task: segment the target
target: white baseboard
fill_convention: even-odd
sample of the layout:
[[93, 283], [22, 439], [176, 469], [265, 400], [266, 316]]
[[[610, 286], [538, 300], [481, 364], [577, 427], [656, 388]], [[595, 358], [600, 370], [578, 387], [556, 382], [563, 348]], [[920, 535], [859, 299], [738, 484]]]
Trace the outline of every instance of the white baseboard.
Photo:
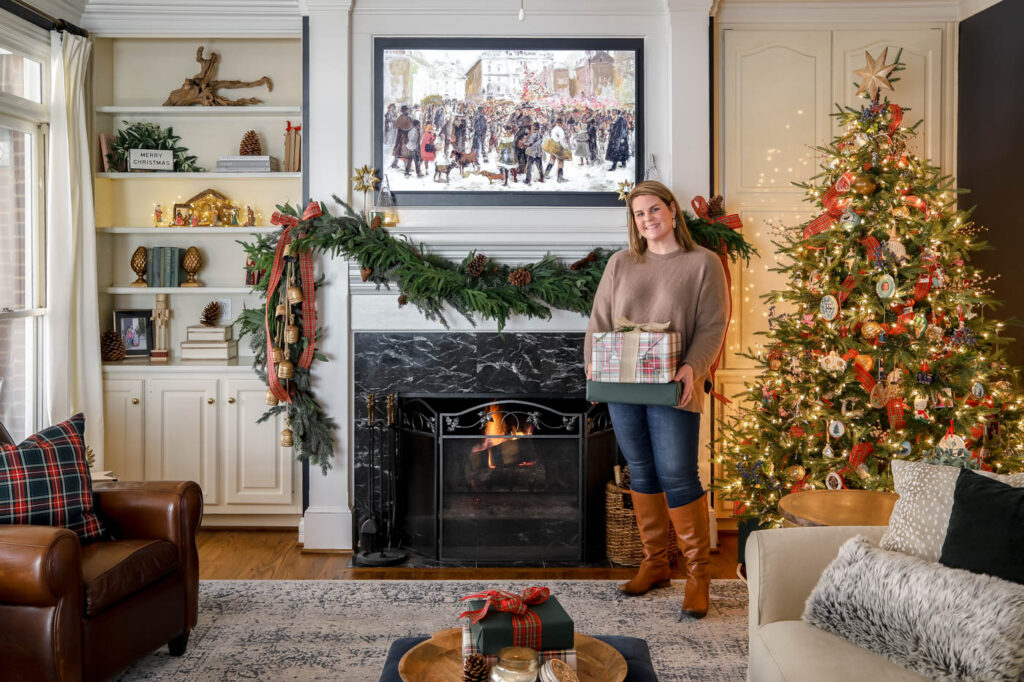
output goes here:
[[202, 518], [201, 528], [217, 528], [221, 527], [240, 528], [297, 528], [301, 520], [300, 516], [296, 514], [207, 514]]
[[349, 551], [353, 550], [352, 525], [352, 514], [349, 509], [340, 507], [310, 506], [306, 511], [302, 520], [301, 540], [304, 550], [330, 550]]

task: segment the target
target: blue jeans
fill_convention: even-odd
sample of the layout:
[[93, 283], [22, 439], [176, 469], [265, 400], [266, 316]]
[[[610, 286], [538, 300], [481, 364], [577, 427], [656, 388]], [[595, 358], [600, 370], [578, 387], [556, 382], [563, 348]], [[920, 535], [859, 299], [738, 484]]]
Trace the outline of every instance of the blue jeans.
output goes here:
[[700, 414], [665, 406], [609, 403], [608, 407], [617, 441], [629, 466], [631, 488], [639, 493], [650, 494], [665, 493], [669, 508], [680, 507], [699, 499], [704, 493], [699, 477], [698, 459]]

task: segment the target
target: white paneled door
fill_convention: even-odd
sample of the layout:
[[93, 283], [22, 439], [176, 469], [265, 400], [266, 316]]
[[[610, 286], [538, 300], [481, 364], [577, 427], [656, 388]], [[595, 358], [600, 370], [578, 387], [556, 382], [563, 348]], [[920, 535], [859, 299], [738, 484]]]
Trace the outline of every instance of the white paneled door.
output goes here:
[[218, 500], [217, 471], [217, 379], [153, 379], [146, 382], [145, 423], [145, 480], [190, 480], [198, 482], [203, 491], [205, 505], [216, 504]]
[[143, 439], [144, 427], [143, 380], [109, 379], [104, 382], [104, 469], [112, 471], [121, 481], [138, 481], [145, 480], [144, 454], [144, 443]]
[[293, 504], [296, 498], [294, 489], [295, 475], [294, 449], [280, 446], [280, 432], [283, 427], [281, 420], [271, 419], [261, 423], [256, 423], [268, 408], [265, 401], [266, 387], [260, 380], [230, 380], [222, 381], [223, 399], [221, 424], [224, 430], [223, 455], [226, 467], [226, 504]]

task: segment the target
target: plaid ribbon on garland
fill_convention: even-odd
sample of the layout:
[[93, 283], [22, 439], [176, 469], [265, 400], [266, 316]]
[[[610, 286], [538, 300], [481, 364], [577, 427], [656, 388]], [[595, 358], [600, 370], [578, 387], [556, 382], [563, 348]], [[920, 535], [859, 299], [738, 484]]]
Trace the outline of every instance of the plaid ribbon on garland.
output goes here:
[[[270, 223], [284, 227], [276, 246], [273, 263], [267, 289], [268, 294], [265, 312], [265, 326], [267, 346], [267, 376], [269, 388], [279, 401], [291, 402], [290, 392], [283, 386], [278, 378], [273, 356], [273, 335], [270, 328], [271, 308], [270, 304], [271, 294], [279, 285], [284, 272], [286, 252], [294, 238], [303, 236], [299, 228], [300, 219], [274, 211]], [[303, 334], [307, 344], [299, 360], [299, 366], [308, 369], [311, 365], [315, 350], [315, 339], [316, 321], [314, 277], [312, 255], [308, 250], [298, 254], [303, 296], [302, 308], [303, 322]], [[311, 201], [301, 216], [303, 221], [310, 220], [322, 214], [322, 210], [317, 202]]]
[[542, 635], [542, 624], [539, 616], [529, 609], [529, 605], [543, 603], [551, 595], [548, 587], [531, 587], [523, 590], [520, 595], [500, 590], [490, 590], [462, 597], [462, 601], [473, 599], [483, 599], [485, 603], [482, 608], [474, 611], [466, 611], [459, 615], [459, 619], [467, 617], [472, 624], [476, 624], [485, 617], [490, 609], [510, 613], [512, 617], [513, 633], [513, 645], [529, 647], [541, 651]]

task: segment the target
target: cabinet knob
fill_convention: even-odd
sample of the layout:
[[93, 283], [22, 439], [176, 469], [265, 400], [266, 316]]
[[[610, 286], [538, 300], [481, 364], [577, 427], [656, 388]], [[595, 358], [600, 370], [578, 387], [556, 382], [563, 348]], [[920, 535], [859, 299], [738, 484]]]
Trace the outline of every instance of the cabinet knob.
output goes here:
[[214, 404], [215, 401], [214, 398], [210, 397], [209, 399], [208, 397], [207, 403], [210, 405]]
[[228, 399], [228, 403], [231, 404], [235, 404], [236, 400], [233, 396]]
[[134, 405], [138, 405], [140, 401], [139, 398], [135, 397], [136, 398], [132, 398], [131, 403]]

